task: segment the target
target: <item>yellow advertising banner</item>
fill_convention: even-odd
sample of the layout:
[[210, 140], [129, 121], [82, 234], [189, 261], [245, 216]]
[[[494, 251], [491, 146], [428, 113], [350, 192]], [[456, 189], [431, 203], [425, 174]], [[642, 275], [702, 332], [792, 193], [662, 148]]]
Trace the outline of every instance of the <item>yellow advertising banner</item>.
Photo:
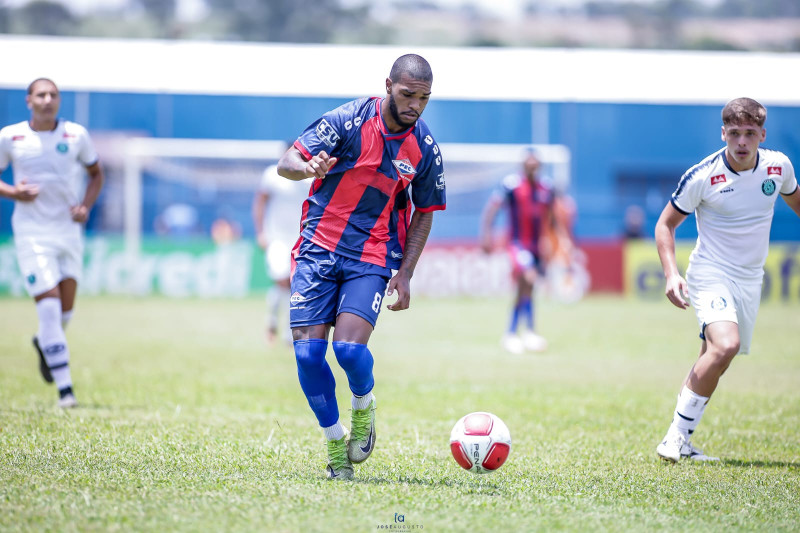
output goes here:
[[[769, 254], [764, 267], [765, 272], [761, 303], [780, 302], [800, 303], [800, 243], [791, 243], [773, 242], [770, 246]], [[665, 282], [654, 240], [645, 241], [627, 242], [624, 252], [625, 278], [625, 293], [629, 296], [645, 299], [655, 299], [664, 298]], [[695, 243], [691, 242], [677, 242], [676, 247], [676, 259], [680, 270], [683, 275], [688, 264], [688, 260]]]

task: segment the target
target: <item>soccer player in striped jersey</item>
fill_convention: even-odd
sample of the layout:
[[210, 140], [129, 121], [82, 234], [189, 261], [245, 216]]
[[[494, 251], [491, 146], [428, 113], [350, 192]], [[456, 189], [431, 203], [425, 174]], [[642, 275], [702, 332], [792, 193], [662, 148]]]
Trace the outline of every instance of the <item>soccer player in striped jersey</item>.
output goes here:
[[[395, 312], [410, 307], [410, 281], [432, 225], [433, 212], [445, 209], [445, 183], [441, 152], [426, 124], [420, 118], [430, 98], [433, 75], [429, 63], [419, 55], [409, 54], [397, 58], [385, 82], [386, 94], [383, 98], [360, 98], [328, 112], [309, 126], [282, 157], [278, 164], [280, 175], [293, 180], [313, 179], [309, 195], [303, 205], [300, 237], [291, 254], [294, 260], [291, 281], [290, 317], [300, 385], [327, 439], [329, 462], [326, 469], [329, 479], [351, 479], [354, 464], [367, 460], [375, 446], [375, 411], [373, 357], [366, 345], [375, 326], [384, 296], [398, 295], [395, 302], [386, 306]], [[339, 420], [333, 373], [325, 358], [331, 327], [333, 331], [332, 347], [337, 361], [346, 373], [352, 395], [351, 426], [349, 440]]]
[[[82, 227], [102, 188], [104, 176], [91, 140], [85, 128], [75, 123], [58, 118], [60, 94], [54, 82], [41, 77], [29, 85], [26, 101], [31, 113], [30, 120], [0, 129], [0, 170], [12, 163], [14, 174], [14, 186], [0, 182], [0, 195], [15, 200], [12, 225], [19, 268], [25, 278], [27, 291], [35, 300], [40, 328], [32, 341], [39, 356], [40, 372], [47, 383], [55, 382], [59, 392], [58, 406], [65, 408], [77, 406], [69, 366], [70, 356], [64, 330], [72, 316], [83, 259]], [[89, 179], [81, 198], [85, 172]]]
[[555, 195], [551, 187], [543, 182], [540, 175], [541, 162], [533, 151], [529, 151], [524, 159], [521, 173], [508, 175], [488, 200], [481, 217], [481, 245], [486, 254], [493, 249], [492, 229], [496, 216], [502, 208], [506, 210], [509, 235], [508, 246], [516, 289], [508, 329], [502, 340], [503, 347], [509, 352], [519, 354], [526, 350], [539, 351], [546, 349], [546, 340], [535, 332], [535, 313], [534, 290], [537, 280], [544, 272], [545, 260], [543, 256], [545, 236], [555, 225], [554, 210]]
[[[671, 424], [663, 440], [657, 447], [657, 455], [668, 462], [676, 462], [683, 458], [694, 460], [717, 460], [694, 447], [690, 440], [721, 377], [738, 353], [749, 354], [754, 325], [760, 302], [764, 265], [768, 253], [770, 228], [778, 195], [800, 216], [800, 192], [792, 164], [783, 153], [759, 147], [766, 137], [764, 125], [767, 115], [765, 107], [751, 98], [737, 98], [727, 103], [722, 110], [722, 136], [725, 146], [686, 171], [658, 220], [655, 231], [656, 243], [666, 280], [666, 296], [679, 310], [694, 306], [702, 341], [699, 356], [684, 381], [678, 397]], [[675, 230], [694, 211], [699, 235], [684, 279], [678, 270], [675, 257]]]

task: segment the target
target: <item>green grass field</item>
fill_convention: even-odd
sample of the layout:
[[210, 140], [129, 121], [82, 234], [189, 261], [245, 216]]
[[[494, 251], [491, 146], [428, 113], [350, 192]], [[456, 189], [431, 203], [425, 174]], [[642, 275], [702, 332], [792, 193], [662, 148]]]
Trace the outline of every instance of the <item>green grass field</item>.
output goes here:
[[[653, 451], [669, 424], [678, 388], [699, 349], [693, 312], [676, 310], [665, 301], [639, 302], [596, 296], [575, 305], [540, 302], [539, 330], [551, 343], [545, 354], [514, 356], [501, 352], [498, 341], [507, 317], [507, 299], [414, 300], [410, 311], [383, 313], [370, 347], [376, 358], [377, 446], [370, 460], [356, 467], [354, 482], [332, 482], [324, 479], [325, 451], [322, 436], [300, 390], [290, 348], [268, 349], [263, 339], [263, 300], [216, 301], [82, 297], [68, 332], [76, 394], [82, 406], [64, 413], [55, 407], [56, 391], [41, 380], [30, 339], [37, 322], [30, 300], [0, 299], [0, 531], [357, 531], [413, 529], [435, 531], [800, 531], [800, 309], [777, 304], [761, 307], [752, 355], [738, 358], [725, 376], [693, 441], [723, 461], [714, 465], [662, 463]], [[504, 467], [492, 475], [476, 476], [460, 469], [449, 454], [449, 431], [459, 416], [478, 409], [494, 412], [509, 425], [513, 450]], [[331, 352], [344, 421], [349, 425], [349, 390]]]

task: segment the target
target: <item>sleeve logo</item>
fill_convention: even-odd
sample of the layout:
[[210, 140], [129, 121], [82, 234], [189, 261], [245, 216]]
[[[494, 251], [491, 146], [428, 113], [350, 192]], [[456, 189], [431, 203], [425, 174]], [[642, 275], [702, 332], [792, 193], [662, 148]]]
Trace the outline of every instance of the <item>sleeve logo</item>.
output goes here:
[[340, 139], [340, 137], [332, 126], [328, 123], [326, 119], [322, 119], [317, 126], [315, 132], [318, 138], [329, 147], [332, 148], [337, 144]]

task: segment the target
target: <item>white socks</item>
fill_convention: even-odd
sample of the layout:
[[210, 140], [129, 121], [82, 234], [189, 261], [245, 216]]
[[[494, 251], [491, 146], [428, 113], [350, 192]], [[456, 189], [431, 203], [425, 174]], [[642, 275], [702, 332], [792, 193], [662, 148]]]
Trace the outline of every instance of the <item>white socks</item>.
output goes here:
[[673, 419], [672, 426], [688, 437], [691, 435], [699, 423], [710, 397], [700, 396], [693, 392], [685, 385], [678, 397]]
[[39, 329], [37, 335], [38, 341], [56, 386], [60, 390], [66, 389], [72, 386], [72, 382], [69, 367], [69, 352], [62, 324], [61, 302], [59, 298], [45, 298], [36, 303], [36, 307], [39, 320]]
[[357, 396], [353, 395], [351, 402], [352, 408], [360, 410], [365, 409], [370, 406], [374, 398], [372, 391], [363, 396]]
[[345, 436], [345, 430], [343, 426], [337, 421], [337, 423], [331, 426], [323, 428], [324, 435], [327, 440], [338, 440]]

